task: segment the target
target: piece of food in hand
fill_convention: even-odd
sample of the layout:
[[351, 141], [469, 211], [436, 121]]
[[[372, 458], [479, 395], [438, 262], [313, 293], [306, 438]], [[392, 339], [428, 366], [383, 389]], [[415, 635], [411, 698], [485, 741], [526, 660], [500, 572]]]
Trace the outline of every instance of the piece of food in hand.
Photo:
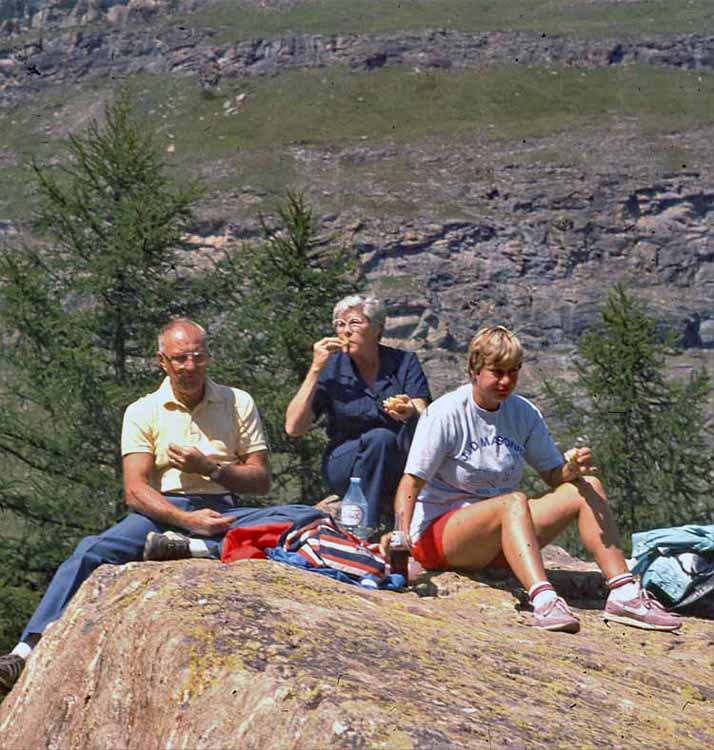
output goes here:
[[405, 395], [395, 395], [387, 398], [383, 400], [383, 406], [385, 410], [390, 411], [398, 411], [397, 407], [401, 405], [409, 403], [409, 397]]
[[572, 448], [564, 453], [564, 457], [567, 463], [573, 466], [577, 466], [577, 460], [579, 453], [579, 448]]
[[349, 338], [345, 333], [340, 333], [338, 335], [343, 353], [347, 353], [349, 349]]

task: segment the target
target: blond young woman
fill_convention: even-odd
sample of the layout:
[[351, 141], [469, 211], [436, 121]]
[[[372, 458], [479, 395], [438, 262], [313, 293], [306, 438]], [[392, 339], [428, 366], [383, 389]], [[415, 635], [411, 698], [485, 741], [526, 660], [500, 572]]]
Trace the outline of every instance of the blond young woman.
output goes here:
[[[420, 418], [395, 499], [396, 529], [407, 532], [413, 556], [427, 569], [483, 569], [506, 562], [527, 591], [534, 610], [534, 625], [545, 629], [577, 632], [580, 622], [547, 580], [540, 550], [572, 523], [576, 524], [582, 541], [603, 572], [610, 590], [603, 618], [647, 629], [676, 630], [682, 623], [643, 590], [628, 571], [603, 486], [595, 475], [590, 448], [580, 448], [566, 461], [553, 442], [539, 410], [529, 401], [515, 393], [524, 352], [516, 336], [502, 325], [480, 329], [468, 348], [469, 383], [434, 401]], [[534, 468], [551, 489], [543, 497], [529, 498], [519, 489], [525, 461]]]

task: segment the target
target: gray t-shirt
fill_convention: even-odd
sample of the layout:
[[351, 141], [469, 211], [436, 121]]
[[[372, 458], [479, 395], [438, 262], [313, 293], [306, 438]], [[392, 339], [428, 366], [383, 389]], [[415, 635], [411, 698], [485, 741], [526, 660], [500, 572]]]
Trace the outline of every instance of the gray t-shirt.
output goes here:
[[519, 488], [525, 461], [539, 472], [551, 470], [565, 462], [555, 444], [538, 409], [529, 400], [517, 395], [510, 395], [494, 413], [480, 408], [473, 399], [472, 387], [469, 383], [443, 396], [430, 405], [419, 420], [404, 472], [425, 479], [426, 483], [417, 500], [410, 530], [411, 538], [415, 541], [434, 520], [449, 511], [480, 500], [506, 494]]

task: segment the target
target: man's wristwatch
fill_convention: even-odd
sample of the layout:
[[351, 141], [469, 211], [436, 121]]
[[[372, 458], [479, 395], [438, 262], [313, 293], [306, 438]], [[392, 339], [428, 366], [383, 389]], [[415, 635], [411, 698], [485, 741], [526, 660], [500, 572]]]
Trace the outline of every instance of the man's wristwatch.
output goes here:
[[220, 473], [223, 468], [225, 464], [220, 462], [218, 462], [208, 476], [210, 480], [214, 482], [218, 482]]

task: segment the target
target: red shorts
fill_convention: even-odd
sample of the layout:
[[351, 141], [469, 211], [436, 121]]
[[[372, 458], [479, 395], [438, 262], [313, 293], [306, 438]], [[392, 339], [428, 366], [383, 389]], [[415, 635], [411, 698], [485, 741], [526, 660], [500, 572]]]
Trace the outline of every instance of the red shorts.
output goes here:
[[[455, 508], [436, 519], [423, 533], [418, 540], [412, 547], [411, 553], [413, 558], [419, 562], [425, 570], [447, 570], [451, 568], [445, 556], [443, 548], [443, 533], [445, 525], [452, 515], [461, 508]], [[485, 568], [506, 569], [510, 568], [501, 550]]]

